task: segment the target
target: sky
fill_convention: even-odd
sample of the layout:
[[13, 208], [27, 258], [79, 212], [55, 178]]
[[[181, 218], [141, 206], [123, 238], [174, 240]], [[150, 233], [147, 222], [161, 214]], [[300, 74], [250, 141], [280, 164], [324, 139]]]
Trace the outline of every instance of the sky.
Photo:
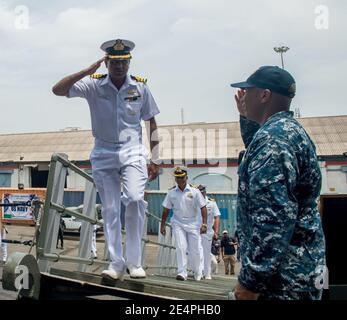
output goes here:
[[[52, 86], [63, 77], [87, 67], [103, 56], [100, 46], [104, 41], [117, 38], [129, 39], [136, 43], [129, 73], [147, 78], [149, 87], [161, 111], [157, 118], [158, 125], [181, 124], [181, 108], [184, 109], [185, 123], [237, 121], [238, 115], [233, 96], [235, 92], [229, 83], [243, 81], [261, 65], [280, 65], [280, 56], [272, 49], [276, 46], [287, 46], [291, 49], [284, 55], [285, 68], [296, 78], [297, 94], [292, 104], [293, 108], [300, 108], [301, 117], [340, 115], [347, 114], [344, 93], [346, 89], [347, 45], [345, 40], [347, 28], [346, 14], [347, 2], [339, 0], [242, 0], [108, 0], [90, 1], [64, 0], [54, 1], [32, 0], [11, 1], [0, 0], [0, 109], [2, 117], [0, 134], [31, 132], [56, 131], [68, 127], [91, 128], [87, 102], [79, 98], [71, 99], [54, 96], [51, 91]], [[102, 66], [97, 72], [106, 73], [106, 69]]]

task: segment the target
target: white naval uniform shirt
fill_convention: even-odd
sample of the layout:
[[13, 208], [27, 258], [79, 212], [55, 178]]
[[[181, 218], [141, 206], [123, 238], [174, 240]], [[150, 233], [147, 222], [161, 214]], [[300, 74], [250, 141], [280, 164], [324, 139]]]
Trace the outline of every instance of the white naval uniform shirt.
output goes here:
[[[120, 90], [116, 88], [108, 76], [98, 79], [87, 77], [75, 83], [69, 91], [68, 98], [77, 97], [85, 98], [89, 105], [91, 117], [92, 131], [95, 138], [105, 142], [113, 143], [126, 142], [128, 135], [123, 132], [131, 130], [132, 139], [137, 140], [138, 144], [142, 144], [142, 133], [141, 120], [148, 120], [158, 114], [159, 110], [155, 101], [147, 85], [141, 82], [137, 82], [127, 75], [125, 82]], [[132, 101], [128, 99], [134, 96], [139, 96], [136, 100]]]
[[173, 209], [173, 215], [171, 221], [172, 224], [179, 223], [196, 227], [200, 227], [202, 219], [201, 216], [201, 208], [206, 207], [206, 202], [200, 191], [198, 189], [194, 188], [187, 184], [184, 190], [182, 192], [177, 185], [173, 189], [169, 190], [163, 202], [162, 206], [168, 209]]
[[221, 215], [221, 214], [217, 205], [216, 202], [211, 200], [207, 197], [205, 198], [207, 205], [206, 203], [207, 213], [207, 234], [213, 236], [214, 232], [213, 229], [214, 219], [219, 216]]

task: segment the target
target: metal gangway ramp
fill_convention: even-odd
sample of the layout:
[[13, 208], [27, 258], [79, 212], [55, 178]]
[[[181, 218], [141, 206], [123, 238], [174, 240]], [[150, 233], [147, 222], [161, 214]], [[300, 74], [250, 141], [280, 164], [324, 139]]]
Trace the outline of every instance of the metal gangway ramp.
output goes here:
[[[147, 211], [142, 238], [142, 264], [147, 273], [147, 279], [133, 279], [126, 275], [124, 281], [104, 279], [101, 275], [101, 271], [108, 266], [108, 255], [105, 243], [103, 257], [99, 259], [94, 259], [90, 257], [93, 229], [94, 225], [104, 226], [98, 217], [96, 201], [97, 193], [92, 177], [72, 163], [65, 154], [53, 154], [51, 160], [45, 202], [37, 221], [34, 243], [36, 248], [36, 255], [15, 253], [10, 256], [3, 270], [3, 289], [17, 291], [19, 299], [48, 299], [58, 293], [60, 300], [72, 292], [84, 295], [107, 295], [124, 299], [166, 299], [215, 300], [228, 299], [228, 294], [235, 285], [236, 278], [220, 276], [214, 276], [213, 280], [194, 281], [192, 277], [185, 281], [179, 281], [175, 279], [177, 268], [174, 241], [171, 225], [167, 224], [166, 236], [162, 236], [159, 231], [156, 241], [149, 239], [147, 232], [147, 225], [148, 219], [155, 219], [160, 224], [159, 217]], [[58, 231], [61, 214], [68, 214], [82, 221], [79, 244], [75, 251], [70, 254], [60, 254], [56, 248]], [[86, 179], [82, 212], [63, 206], [64, 186], [69, 169]], [[155, 256], [155, 263], [148, 261], [149, 251]], [[27, 286], [23, 285], [25, 272], [28, 277]], [[18, 275], [23, 275], [23, 281], [18, 283]]]

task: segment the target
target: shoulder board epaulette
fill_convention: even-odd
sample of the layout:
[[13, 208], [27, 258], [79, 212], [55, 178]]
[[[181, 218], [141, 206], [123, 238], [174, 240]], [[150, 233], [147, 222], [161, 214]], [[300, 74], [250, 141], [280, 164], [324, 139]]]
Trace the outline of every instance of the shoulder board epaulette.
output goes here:
[[147, 79], [146, 78], [138, 77], [140, 76], [135, 76], [131, 75], [131, 78], [136, 81], [139, 82], [141, 82], [145, 84], [147, 83]]
[[177, 186], [174, 186], [169, 189], [170, 190], [171, 190], [175, 188]]
[[101, 74], [95, 73], [97, 74], [93, 74], [89, 76], [93, 79], [99, 79], [104, 78], [108, 75], [106, 74]]
[[216, 200], [212, 198], [208, 197], [208, 200], [215, 202]]
[[198, 189], [198, 187], [196, 185], [190, 184], [189, 185], [193, 188]]

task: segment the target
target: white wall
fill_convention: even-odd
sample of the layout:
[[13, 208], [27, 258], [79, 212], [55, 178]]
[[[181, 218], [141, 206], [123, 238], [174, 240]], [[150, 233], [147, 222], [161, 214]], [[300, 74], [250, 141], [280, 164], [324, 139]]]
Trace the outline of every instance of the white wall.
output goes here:
[[19, 169], [13, 169], [13, 173], [11, 176], [11, 188], [18, 188], [19, 178], [18, 176], [20, 175], [20, 183], [22, 183], [24, 184], [24, 188], [30, 188], [31, 184], [31, 168], [29, 167], [23, 167], [23, 170], [19, 171]]
[[340, 166], [329, 166], [327, 169], [327, 193], [347, 193], [347, 173], [342, 171]]
[[319, 162], [322, 176], [322, 184], [321, 193], [323, 194], [328, 193], [329, 188], [328, 190], [327, 177], [327, 173], [326, 162]]
[[86, 179], [82, 177], [73, 171], [72, 170], [68, 170], [67, 183], [67, 188], [78, 189], [84, 189], [85, 187]]
[[11, 176], [11, 188], [17, 188], [18, 186], [18, 169], [14, 169], [13, 174]]

